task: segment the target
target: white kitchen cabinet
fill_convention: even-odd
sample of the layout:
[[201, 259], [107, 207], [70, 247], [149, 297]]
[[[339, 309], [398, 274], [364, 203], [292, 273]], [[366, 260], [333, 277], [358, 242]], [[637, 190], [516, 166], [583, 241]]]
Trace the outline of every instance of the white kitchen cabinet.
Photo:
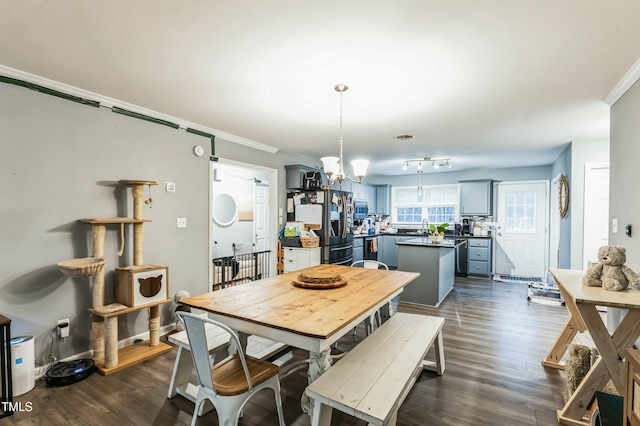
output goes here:
[[460, 181], [460, 214], [467, 216], [492, 216], [493, 198], [493, 180], [475, 180], [473, 181]]
[[320, 248], [305, 248], [283, 247], [283, 268], [285, 273], [314, 266], [319, 265], [321, 256]]

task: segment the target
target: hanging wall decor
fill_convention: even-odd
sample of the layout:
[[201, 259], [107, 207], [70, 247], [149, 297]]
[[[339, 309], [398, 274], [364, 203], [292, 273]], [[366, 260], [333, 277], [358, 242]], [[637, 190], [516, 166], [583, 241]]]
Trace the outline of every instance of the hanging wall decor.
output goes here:
[[569, 185], [566, 176], [562, 174], [559, 179], [559, 212], [561, 218], [565, 218], [567, 214], [569, 206]]

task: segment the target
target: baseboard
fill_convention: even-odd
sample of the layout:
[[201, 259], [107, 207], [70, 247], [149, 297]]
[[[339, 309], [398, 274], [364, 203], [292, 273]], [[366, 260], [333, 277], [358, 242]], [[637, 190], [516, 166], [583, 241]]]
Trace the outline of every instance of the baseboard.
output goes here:
[[[131, 345], [139, 341], [143, 341], [149, 339], [149, 331], [148, 331], [123, 339], [118, 342], [118, 348], [120, 349]], [[62, 362], [71, 361], [84, 358], [93, 358], [93, 353], [91, 349], [90, 350], [75, 354], [65, 358], [58, 360], [58, 362]], [[42, 379], [50, 367], [54, 364], [50, 363], [43, 366], [35, 366], [35, 380]], [[159, 328], [160, 335], [164, 335], [174, 330], [175, 330], [175, 324], [169, 324]]]

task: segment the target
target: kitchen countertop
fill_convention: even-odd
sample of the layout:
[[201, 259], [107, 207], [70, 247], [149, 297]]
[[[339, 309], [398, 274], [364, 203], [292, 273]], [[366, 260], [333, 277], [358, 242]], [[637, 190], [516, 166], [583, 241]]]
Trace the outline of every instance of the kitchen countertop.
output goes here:
[[[382, 236], [386, 235], [395, 236], [410, 236], [418, 238], [426, 238], [426, 234], [419, 234], [415, 232], [404, 232], [390, 233], [380, 232], [382, 233], [366, 234], [353, 234], [354, 238], [361, 238]], [[471, 238], [490, 239], [492, 238], [492, 235], [486, 236], [460, 235], [452, 235], [445, 235], [445, 239], [467, 239]]]
[[396, 242], [397, 245], [418, 246], [422, 247], [443, 248], [454, 248], [460, 245], [465, 244], [464, 242], [457, 242], [452, 239], [446, 239], [439, 242], [433, 242], [427, 238], [415, 238], [407, 240]]

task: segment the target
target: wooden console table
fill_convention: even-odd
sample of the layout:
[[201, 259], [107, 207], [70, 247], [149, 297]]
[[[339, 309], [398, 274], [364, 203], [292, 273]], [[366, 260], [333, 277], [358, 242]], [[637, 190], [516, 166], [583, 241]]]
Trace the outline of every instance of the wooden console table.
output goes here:
[[[543, 360], [543, 365], [556, 368], [563, 368], [560, 360], [577, 332], [589, 331], [600, 355], [574, 393], [561, 410], [557, 412], [558, 423], [565, 425], [589, 425], [588, 419], [584, 419], [588, 414], [588, 410], [596, 391], [601, 391], [610, 379], [621, 396], [625, 394], [625, 364], [623, 360], [625, 348], [630, 348], [640, 335], [640, 290], [632, 288], [619, 292], [605, 290], [600, 287], [589, 287], [582, 284], [583, 270], [573, 270], [551, 269], [552, 274], [564, 299], [571, 315], [547, 356]], [[627, 309], [627, 313], [614, 332], [610, 334], [598, 311], [597, 306]]]

